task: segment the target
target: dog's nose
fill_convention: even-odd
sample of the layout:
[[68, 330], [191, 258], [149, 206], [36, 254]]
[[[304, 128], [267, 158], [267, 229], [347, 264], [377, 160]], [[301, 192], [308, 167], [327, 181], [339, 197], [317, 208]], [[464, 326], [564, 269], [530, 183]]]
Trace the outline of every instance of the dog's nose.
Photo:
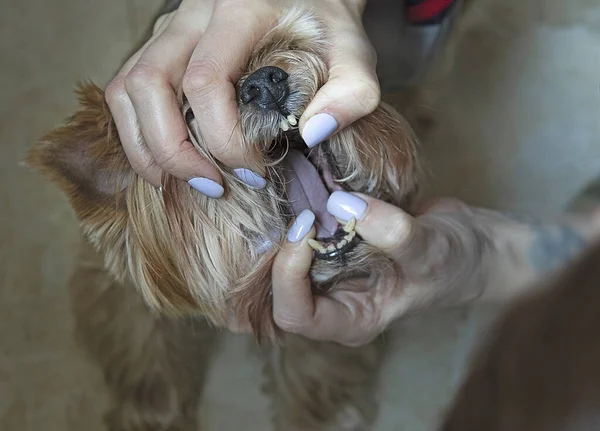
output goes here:
[[268, 66], [259, 69], [254, 72], [246, 79], [241, 88], [240, 100], [245, 104], [252, 103], [264, 110], [281, 110], [289, 94], [289, 89], [287, 81], [288, 75], [285, 71], [277, 67]]

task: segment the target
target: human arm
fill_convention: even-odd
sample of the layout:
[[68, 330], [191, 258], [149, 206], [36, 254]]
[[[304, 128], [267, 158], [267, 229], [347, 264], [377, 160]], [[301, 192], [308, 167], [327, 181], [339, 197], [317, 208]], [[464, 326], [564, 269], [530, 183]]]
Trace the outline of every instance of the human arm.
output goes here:
[[[375, 279], [352, 280], [338, 284], [334, 292], [326, 295], [312, 295], [310, 287], [309, 271], [312, 252], [306, 241], [314, 236], [314, 227], [305, 228], [306, 235], [297, 242], [287, 242], [277, 256], [273, 268], [274, 320], [281, 329], [311, 338], [338, 342], [348, 345], [361, 345], [371, 340], [397, 319], [428, 309], [486, 301], [507, 301], [534, 288], [538, 282], [574, 258], [586, 245], [600, 235], [597, 216], [575, 218], [559, 223], [549, 223], [540, 229], [541, 224], [526, 223], [494, 211], [470, 207], [456, 200], [439, 200], [414, 217], [391, 205], [368, 197], [335, 192], [330, 199], [328, 209], [340, 220], [357, 217], [356, 231], [363, 239], [386, 253], [393, 261], [396, 271]], [[545, 233], [564, 229], [575, 239], [565, 243], [550, 241]], [[552, 262], [547, 256], [561, 257]]]

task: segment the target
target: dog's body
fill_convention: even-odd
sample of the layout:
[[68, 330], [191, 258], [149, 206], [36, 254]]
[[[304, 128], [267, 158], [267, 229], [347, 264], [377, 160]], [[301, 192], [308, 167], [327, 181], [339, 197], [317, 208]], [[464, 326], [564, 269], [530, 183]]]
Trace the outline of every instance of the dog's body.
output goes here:
[[[101, 89], [91, 84], [79, 88], [81, 108], [66, 125], [45, 136], [29, 153], [28, 163], [54, 180], [68, 196], [86, 236], [70, 286], [78, 335], [90, 356], [101, 368], [113, 400], [106, 420], [109, 430], [196, 430], [196, 408], [202, 392], [205, 371], [218, 334], [209, 325], [224, 325], [232, 312], [249, 321], [263, 343], [269, 392], [274, 402], [274, 425], [278, 430], [369, 430], [378, 412], [374, 392], [383, 346], [377, 341], [358, 349], [308, 340], [295, 335], [278, 333], [272, 321], [270, 290], [270, 265], [290, 219], [301, 210], [295, 200], [303, 172], [312, 169], [312, 180], [321, 176], [321, 191], [342, 188], [370, 194], [408, 209], [418, 189], [415, 140], [407, 123], [391, 108], [382, 102], [372, 113], [308, 153], [303, 148], [294, 123], [327, 76], [323, 55], [328, 40], [317, 18], [305, 11], [294, 9], [283, 13], [278, 24], [257, 46], [244, 75], [237, 84], [242, 131], [247, 149], [262, 154], [270, 183], [264, 191], [250, 190], [215, 159], [225, 180], [226, 196], [213, 201], [197, 193], [184, 183], [167, 176], [158, 190], [133, 173], [122, 149]], [[335, 281], [367, 273], [374, 282], [383, 272], [393, 270], [385, 256], [345, 230], [322, 211], [316, 215], [322, 250], [316, 252], [312, 272], [316, 292], [335, 289]], [[286, 86], [285, 97], [277, 101], [277, 109], [265, 108], [248, 96], [249, 83], [266, 70], [283, 75]], [[203, 155], [212, 159], [196, 128], [195, 120], [183, 96], [179, 96], [192, 141]], [[255, 244], [266, 236], [276, 244], [268, 252], [260, 252]], [[303, 191], [313, 206], [316, 198]]]

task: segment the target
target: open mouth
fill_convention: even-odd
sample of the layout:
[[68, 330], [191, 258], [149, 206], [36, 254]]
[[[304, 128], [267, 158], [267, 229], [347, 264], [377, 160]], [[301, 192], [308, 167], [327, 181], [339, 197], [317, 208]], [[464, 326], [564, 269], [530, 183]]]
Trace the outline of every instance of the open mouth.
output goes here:
[[361, 240], [354, 230], [355, 224], [354, 219], [342, 226], [327, 210], [327, 202], [332, 192], [344, 190], [335, 179], [333, 160], [326, 153], [326, 149], [308, 150], [304, 144], [296, 145], [291, 144], [289, 149], [282, 162], [285, 182], [285, 190], [293, 216], [296, 216], [306, 209], [310, 209], [315, 215], [316, 240], [310, 240], [309, 243], [315, 251], [315, 257], [325, 260], [333, 260], [338, 259], [356, 246]]

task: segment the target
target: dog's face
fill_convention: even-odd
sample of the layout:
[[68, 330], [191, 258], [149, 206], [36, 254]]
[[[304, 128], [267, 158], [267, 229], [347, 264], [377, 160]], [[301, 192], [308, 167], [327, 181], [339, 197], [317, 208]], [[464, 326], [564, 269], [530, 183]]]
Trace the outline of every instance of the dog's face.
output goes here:
[[[276, 26], [258, 45], [237, 87], [241, 131], [248, 150], [260, 153], [267, 168], [268, 186], [262, 190], [249, 189], [225, 166], [214, 160], [199, 136], [193, 114], [183, 97], [182, 107], [193, 143], [202, 154], [215, 162], [223, 174], [225, 195], [217, 200], [202, 196], [182, 181], [167, 176], [159, 190], [134, 174], [122, 149], [102, 91], [93, 85], [80, 87], [81, 108], [66, 125], [49, 134], [30, 150], [27, 162], [57, 182], [67, 194], [89, 240], [103, 253], [108, 270], [117, 278], [131, 280], [139, 289], [150, 306], [169, 314], [200, 313], [216, 324], [224, 324], [229, 311], [236, 310], [241, 319], [248, 319], [257, 333], [269, 336], [274, 333], [271, 317], [270, 270], [273, 258], [291, 220], [305, 208], [311, 208], [316, 215], [317, 239], [312, 275], [315, 289], [328, 290], [340, 279], [375, 273], [388, 263], [383, 255], [357, 237], [351, 226], [341, 226], [326, 212], [326, 201], [332, 191], [341, 189], [365, 193], [406, 208], [416, 191], [415, 143], [410, 128], [398, 114], [383, 103], [373, 112], [310, 151], [301, 140], [296, 123], [314, 95], [327, 79], [327, 69], [324, 59], [326, 37], [318, 21], [310, 14], [295, 9], [284, 15]], [[274, 245], [266, 251], [264, 245], [269, 239]]]

